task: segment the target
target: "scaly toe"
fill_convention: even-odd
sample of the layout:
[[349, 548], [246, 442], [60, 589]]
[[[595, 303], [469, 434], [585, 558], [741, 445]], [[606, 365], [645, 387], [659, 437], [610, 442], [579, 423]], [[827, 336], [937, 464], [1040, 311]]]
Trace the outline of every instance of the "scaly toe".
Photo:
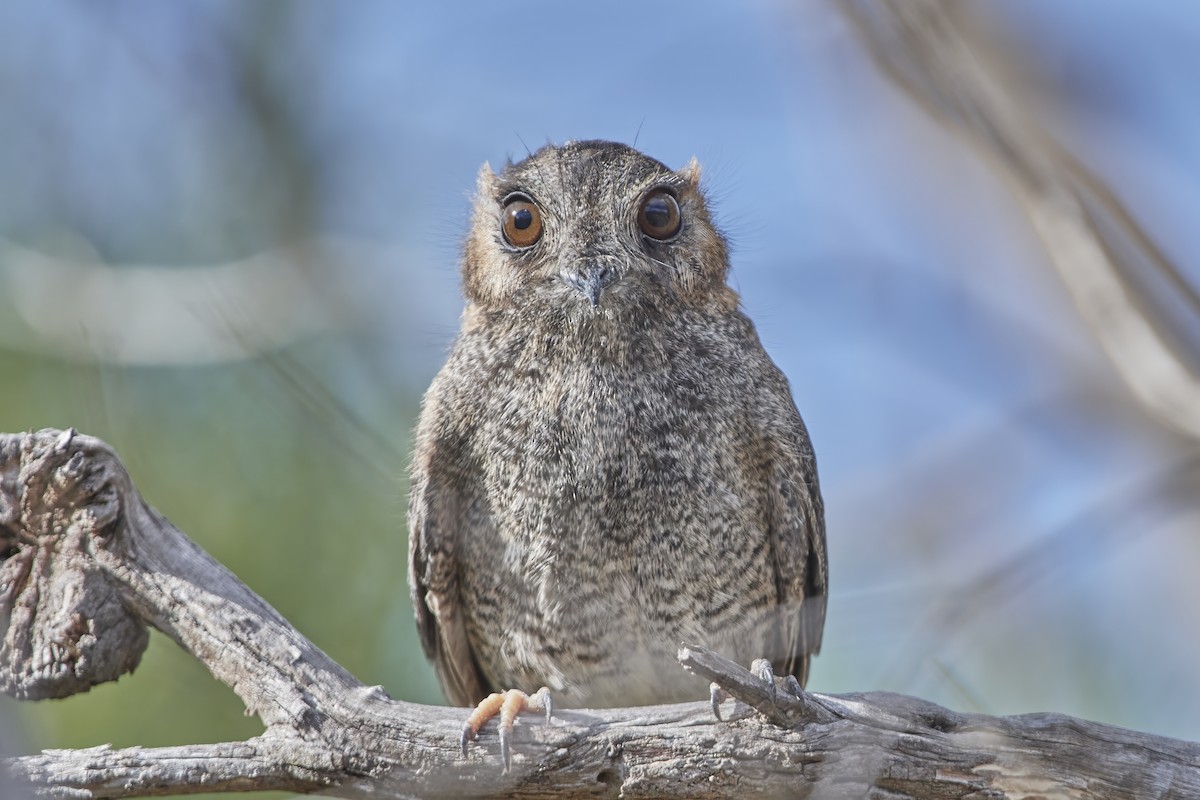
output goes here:
[[776, 677], [773, 666], [769, 660], [764, 658], [754, 659], [749, 670], [767, 685], [773, 703], [774, 701], [776, 686]]
[[467, 754], [469, 744], [477, 735], [482, 726], [491, 718], [499, 716], [499, 734], [501, 755], [505, 773], [511, 768], [512, 759], [511, 746], [511, 734], [517, 715], [522, 711], [545, 711], [546, 724], [550, 723], [553, 710], [553, 701], [548, 689], [544, 686], [531, 696], [522, 691], [513, 689], [502, 693], [493, 693], [480, 702], [470, 715], [463, 727], [460, 740], [463, 756]]
[[469, 716], [463, 727], [460, 739], [461, 748], [463, 756], [467, 754], [469, 742], [475, 739], [482, 725], [499, 713], [504, 700], [504, 693], [492, 693], [479, 703]]

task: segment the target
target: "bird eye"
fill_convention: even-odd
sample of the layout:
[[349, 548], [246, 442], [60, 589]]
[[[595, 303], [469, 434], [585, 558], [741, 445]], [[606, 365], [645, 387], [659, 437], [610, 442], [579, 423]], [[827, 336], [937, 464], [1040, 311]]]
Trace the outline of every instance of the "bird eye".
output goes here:
[[506, 241], [515, 247], [522, 248], [530, 247], [540, 239], [543, 230], [542, 221], [539, 209], [529, 198], [522, 195], [517, 195], [506, 199], [502, 213], [502, 232]]
[[666, 240], [676, 235], [681, 228], [681, 215], [679, 205], [675, 197], [666, 189], [657, 189], [647, 194], [642, 203], [638, 213], [638, 225], [644, 234], [656, 240]]

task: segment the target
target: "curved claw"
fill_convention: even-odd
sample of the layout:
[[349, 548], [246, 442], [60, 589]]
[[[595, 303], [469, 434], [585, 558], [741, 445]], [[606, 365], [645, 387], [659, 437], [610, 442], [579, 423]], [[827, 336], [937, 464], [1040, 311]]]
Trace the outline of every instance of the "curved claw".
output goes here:
[[542, 686], [539, 690], [533, 693], [533, 697], [529, 697], [529, 708], [534, 710], [538, 709], [538, 702], [546, 711], [546, 724], [550, 724], [550, 719], [554, 714], [554, 698], [546, 686]]
[[507, 726], [501, 724], [499, 731], [500, 750], [503, 766], [503, 772], [508, 773], [511, 768], [512, 759], [511, 750], [511, 725]]
[[466, 722], [463, 727], [460, 738], [461, 752], [464, 757], [467, 755], [469, 743], [476, 738], [476, 731], [472, 726], [470, 722]]
[[720, 705], [729, 696], [715, 681], [710, 684], [710, 701], [713, 714], [718, 721], [724, 721], [720, 711]]

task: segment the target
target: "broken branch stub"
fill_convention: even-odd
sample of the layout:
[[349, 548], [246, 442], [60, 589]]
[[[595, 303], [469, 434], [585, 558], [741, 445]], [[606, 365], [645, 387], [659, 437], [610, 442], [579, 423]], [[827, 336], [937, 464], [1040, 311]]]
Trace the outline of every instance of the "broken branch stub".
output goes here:
[[123, 547], [121, 503], [139, 498], [128, 486], [113, 486], [114, 480], [129, 479], [123, 469], [106, 469], [109, 451], [98, 441], [67, 430], [56, 436], [0, 437], [0, 624], [4, 627], [0, 650], [0, 690], [19, 699], [62, 698], [114, 679], [135, 669], [148, 642], [148, 628], [124, 604], [110, 574], [95, 561], [96, 551]]

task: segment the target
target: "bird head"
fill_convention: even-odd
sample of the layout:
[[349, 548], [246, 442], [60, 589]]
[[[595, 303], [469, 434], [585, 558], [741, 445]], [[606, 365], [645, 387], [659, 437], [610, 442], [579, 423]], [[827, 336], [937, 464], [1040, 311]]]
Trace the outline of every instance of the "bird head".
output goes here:
[[620, 315], [629, 308], [717, 307], [725, 311], [737, 306], [737, 297], [726, 284], [728, 264], [726, 241], [713, 225], [700, 184], [700, 168], [695, 159], [678, 172], [626, 145], [600, 141], [583, 141], [545, 147], [496, 173], [486, 163], [479, 173], [474, 218], [463, 256], [463, 284], [468, 300], [482, 309], [546, 313], [583, 319]]

